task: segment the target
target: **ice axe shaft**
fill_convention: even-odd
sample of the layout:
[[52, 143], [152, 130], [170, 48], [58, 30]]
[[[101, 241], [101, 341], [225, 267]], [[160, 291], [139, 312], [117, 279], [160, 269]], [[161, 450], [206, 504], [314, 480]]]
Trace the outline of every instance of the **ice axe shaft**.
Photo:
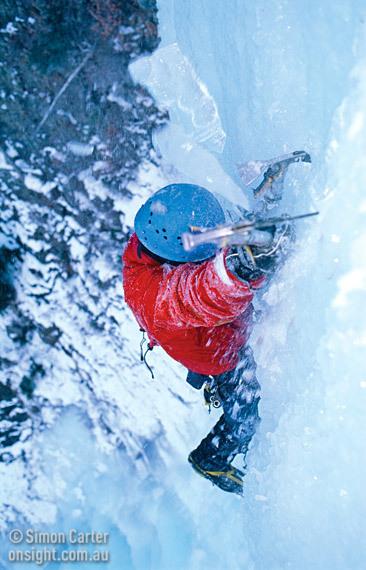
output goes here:
[[222, 248], [229, 245], [264, 245], [255, 243], [259, 238], [259, 233], [254, 230], [262, 230], [281, 223], [303, 219], [318, 215], [317, 211], [293, 216], [285, 214], [281, 216], [265, 219], [258, 219], [251, 221], [246, 220], [233, 224], [226, 224], [218, 226], [214, 228], [205, 228], [194, 226], [190, 226], [190, 232], [186, 232], [182, 234], [182, 243], [185, 250], [189, 251], [202, 244], [212, 243]]

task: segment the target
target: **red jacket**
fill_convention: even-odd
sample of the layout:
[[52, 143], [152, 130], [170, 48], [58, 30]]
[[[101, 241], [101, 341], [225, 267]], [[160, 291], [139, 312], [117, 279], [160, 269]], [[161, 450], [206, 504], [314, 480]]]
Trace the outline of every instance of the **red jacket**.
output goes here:
[[171, 357], [196, 373], [216, 375], [234, 368], [238, 362], [238, 352], [245, 344], [250, 334], [252, 321], [252, 289], [257, 283], [248, 284], [240, 280], [226, 270], [223, 253], [218, 254], [214, 259], [199, 263], [185, 263], [174, 267], [166, 263], [162, 264], [140, 250], [137, 236], [133, 233], [123, 254], [123, 280], [125, 299], [132, 310], [140, 326], [147, 331], [150, 341], [161, 346]]

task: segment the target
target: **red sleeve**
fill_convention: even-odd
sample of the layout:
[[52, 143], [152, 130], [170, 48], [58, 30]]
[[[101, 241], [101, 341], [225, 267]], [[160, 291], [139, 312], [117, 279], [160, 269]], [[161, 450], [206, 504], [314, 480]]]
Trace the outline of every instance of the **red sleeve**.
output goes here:
[[230, 322], [244, 312], [252, 300], [253, 294], [249, 283], [243, 282], [227, 271], [224, 260], [224, 253], [220, 253], [213, 259], [199, 264], [193, 263], [187, 263], [177, 266], [160, 263], [144, 253], [139, 251], [137, 238], [135, 233], [131, 238], [124, 255], [124, 281], [125, 297], [139, 321], [152, 321], [158, 326], [189, 327], [211, 327]]
[[231, 321], [243, 313], [252, 300], [253, 296], [248, 283], [244, 283], [229, 275], [225, 268], [223, 254], [221, 253], [214, 259], [199, 264], [187, 263], [174, 268], [167, 268], [160, 285], [155, 307], [155, 323], [161, 326], [167, 319], [177, 327], [189, 326], [194, 327], [208, 327], [217, 326]]

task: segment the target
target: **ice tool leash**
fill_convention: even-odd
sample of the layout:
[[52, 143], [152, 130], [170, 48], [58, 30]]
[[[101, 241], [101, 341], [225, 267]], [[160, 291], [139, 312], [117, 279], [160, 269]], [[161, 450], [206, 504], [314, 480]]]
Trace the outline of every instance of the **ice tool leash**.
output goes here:
[[[153, 379], [155, 378], [154, 373], [152, 368], [147, 361], [146, 357], [147, 357], [148, 352], [152, 351], [153, 349], [153, 345], [147, 340], [145, 335], [146, 331], [140, 327], [140, 331], [142, 332], [142, 338], [140, 344], [140, 361], [143, 362], [149, 371]], [[144, 352], [144, 347], [145, 343], [147, 343], [147, 347], [145, 351]]]

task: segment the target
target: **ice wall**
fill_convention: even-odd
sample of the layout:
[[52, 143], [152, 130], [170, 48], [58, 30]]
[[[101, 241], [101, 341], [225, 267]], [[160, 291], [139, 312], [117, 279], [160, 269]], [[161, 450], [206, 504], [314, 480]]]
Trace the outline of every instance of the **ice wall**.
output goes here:
[[[283, 208], [299, 211], [315, 206], [322, 212], [318, 221], [299, 227], [298, 250], [261, 302], [265, 316], [252, 337], [264, 393], [261, 406], [262, 424], [250, 455], [251, 469], [246, 481], [246, 497], [244, 503], [225, 502], [212, 491], [212, 504], [191, 516], [199, 523], [204, 552], [192, 554], [189, 567], [254, 569], [362, 569], [366, 564], [364, 523], [365, 495], [362, 490], [366, 466], [361, 450], [365, 425], [365, 320], [362, 315], [365, 296], [364, 174], [362, 164], [365, 145], [366, 62], [363, 2], [316, 2], [298, 3], [282, 1], [226, 2], [203, 0], [191, 2], [160, 0], [159, 9], [162, 48], [149, 61], [132, 68], [139, 80], [154, 88], [154, 94], [162, 103], [161, 90], [164, 83], [164, 53], [177, 48], [189, 61], [197, 77], [215, 103], [227, 138], [222, 154], [217, 147], [215, 158], [225, 172], [220, 189], [220, 172], [201, 160], [198, 165], [195, 154], [209, 150], [206, 140], [197, 141], [195, 124], [180, 121], [172, 102], [173, 124], [157, 136], [156, 141], [165, 159], [191, 179], [201, 181], [207, 174], [213, 187], [227, 193], [226, 178], [230, 173], [236, 181], [235, 163], [244, 159], [265, 158], [300, 147], [313, 154], [313, 170], [305, 175], [300, 166], [291, 169]], [[194, 151], [182, 141], [182, 129], [186, 138], [196, 139]], [[190, 97], [184, 86], [186, 104]], [[198, 501], [192, 489], [192, 503]]]

